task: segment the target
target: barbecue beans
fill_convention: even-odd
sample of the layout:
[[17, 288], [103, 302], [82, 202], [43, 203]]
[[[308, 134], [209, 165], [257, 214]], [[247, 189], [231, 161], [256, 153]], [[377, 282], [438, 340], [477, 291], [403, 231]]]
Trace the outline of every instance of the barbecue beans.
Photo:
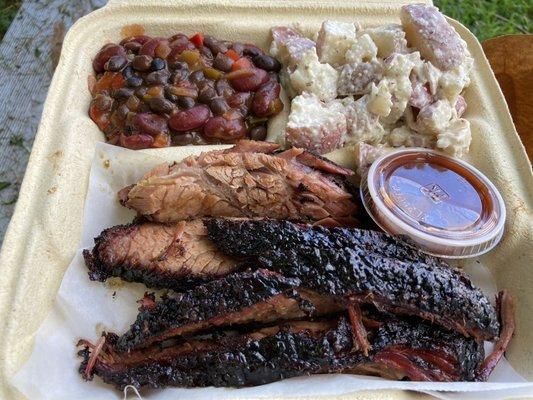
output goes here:
[[182, 145], [194, 145], [212, 143], [232, 143], [241, 138], [247, 137], [259, 140], [266, 138], [266, 118], [278, 113], [282, 107], [276, 73], [279, 69], [279, 62], [252, 44], [234, 43], [199, 34], [189, 37], [183, 34], [177, 34], [169, 38], [141, 36], [126, 37], [118, 44], [108, 43], [93, 58], [93, 67], [97, 80], [92, 93], [90, 116], [105, 134], [109, 143], [133, 149]]

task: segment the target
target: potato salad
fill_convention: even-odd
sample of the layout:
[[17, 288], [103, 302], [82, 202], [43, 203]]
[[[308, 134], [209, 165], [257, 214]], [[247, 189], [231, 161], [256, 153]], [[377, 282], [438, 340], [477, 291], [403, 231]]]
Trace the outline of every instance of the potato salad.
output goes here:
[[276, 27], [272, 29], [271, 55], [281, 61], [280, 81], [292, 104], [283, 130], [268, 137], [288, 146], [301, 147], [323, 154], [345, 146], [356, 148], [361, 169], [376, 157], [390, 149], [400, 147], [421, 147], [437, 149], [457, 157], [463, 157], [468, 151], [471, 140], [470, 124], [463, 116], [467, 107], [462, 93], [469, 84], [473, 61], [465, 43], [435, 6], [416, 4], [404, 6], [401, 12], [401, 23], [362, 29], [356, 22], [324, 21], [313, 41], [294, 27]]

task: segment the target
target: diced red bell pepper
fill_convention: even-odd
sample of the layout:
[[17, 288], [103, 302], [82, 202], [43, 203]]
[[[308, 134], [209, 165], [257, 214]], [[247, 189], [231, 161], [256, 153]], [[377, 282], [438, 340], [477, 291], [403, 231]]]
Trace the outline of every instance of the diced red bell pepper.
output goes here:
[[230, 58], [234, 61], [238, 61], [240, 57], [238, 53], [231, 49], [229, 49], [225, 54], [226, 56]]
[[196, 33], [196, 34], [190, 37], [189, 39], [197, 48], [201, 46], [203, 46], [204, 39], [204, 35], [201, 33]]
[[105, 72], [100, 78], [93, 86], [93, 94], [97, 94], [105, 90], [118, 89], [124, 86], [125, 81], [122, 74], [119, 72]]
[[89, 109], [89, 114], [90, 118], [94, 121], [101, 131], [105, 131], [107, 127], [108, 127], [110, 123], [109, 112], [107, 111], [103, 111], [99, 109], [94, 105], [91, 105]]
[[254, 66], [251, 61], [247, 58], [246, 57], [242, 57], [233, 63], [231, 70], [234, 71], [242, 69], [252, 69], [255, 67]]

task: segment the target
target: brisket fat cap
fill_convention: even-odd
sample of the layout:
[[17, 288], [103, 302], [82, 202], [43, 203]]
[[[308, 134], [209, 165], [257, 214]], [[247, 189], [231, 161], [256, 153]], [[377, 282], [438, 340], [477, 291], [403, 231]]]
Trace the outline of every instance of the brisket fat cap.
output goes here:
[[205, 217], [264, 217], [310, 221], [333, 221], [356, 224], [355, 218], [361, 209], [358, 198], [343, 178], [354, 173], [331, 162], [299, 149], [292, 149], [277, 154], [243, 151], [255, 147], [248, 144], [221, 151], [212, 151], [189, 157], [179, 163], [158, 166], [136, 184], [123, 189], [118, 193], [122, 204], [137, 211], [148, 219], [159, 222], [166, 222]]
[[352, 333], [346, 320], [342, 317], [337, 324], [330, 322], [293, 322], [263, 329], [247, 334], [209, 339], [189, 339], [167, 347], [154, 346], [122, 354], [116, 353], [117, 335], [107, 334], [100, 346], [95, 346], [86, 341], [79, 342], [86, 347], [78, 353], [84, 358], [79, 369], [86, 379], [91, 379], [94, 374], [121, 390], [126, 386], [159, 388], [167, 386], [198, 387], [212, 386], [231, 387], [260, 385], [289, 377], [321, 373], [349, 372], [378, 375], [400, 379], [446, 381], [471, 380], [483, 357], [483, 347], [473, 339], [469, 339], [451, 332], [445, 332], [435, 326], [405, 321], [384, 321], [372, 334], [372, 352], [366, 357], [361, 353], [353, 350]]
[[[431, 257], [420, 254], [421, 261], [416, 260], [416, 250], [408, 250], [399, 242], [396, 252], [390, 238], [376, 234], [360, 236], [365, 231], [342, 229], [331, 235], [324, 234], [327, 228], [309, 227], [284, 221], [218, 220], [205, 220], [209, 236], [220, 250], [229, 255], [243, 258], [254, 265], [272, 269], [286, 276], [300, 279], [302, 286], [323, 294], [338, 296], [360, 302], [371, 302], [378, 308], [392, 312], [415, 315], [459, 332], [467, 336], [471, 335], [480, 340], [494, 340], [498, 335], [500, 328], [496, 311], [480, 290], [474, 287], [469, 279], [459, 271]], [[377, 250], [375, 244], [368, 243], [368, 239], [378, 237], [378, 246], [383, 243], [382, 249]], [[363, 243], [358, 245], [354, 237], [359, 235]]]
[[146, 301], [147, 306], [141, 308], [136, 320], [127, 332], [118, 339], [116, 349], [121, 352], [163, 341], [171, 337], [192, 335], [211, 328], [252, 323], [270, 323], [280, 320], [297, 319], [311, 315], [323, 315], [341, 310], [334, 298], [317, 295], [311, 292], [298, 291], [299, 279], [286, 278], [274, 272], [263, 270], [252, 272], [242, 272], [199, 286], [188, 292], [171, 297], [166, 297], [159, 301]]
[[167, 224], [162, 224], [146, 221], [136, 222], [126, 225], [120, 225], [104, 230], [95, 240], [94, 248], [83, 252], [90, 279], [104, 281], [110, 277], [119, 277], [127, 281], [140, 282], [151, 288], [168, 288], [177, 291], [183, 291], [228, 274], [236, 268], [235, 261], [217, 249], [207, 235], [207, 231], [201, 220], [193, 220]]

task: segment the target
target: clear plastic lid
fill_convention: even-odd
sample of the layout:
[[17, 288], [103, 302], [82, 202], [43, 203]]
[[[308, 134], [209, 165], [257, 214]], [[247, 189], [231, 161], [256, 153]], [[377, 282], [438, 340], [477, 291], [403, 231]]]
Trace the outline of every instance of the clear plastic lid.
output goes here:
[[442, 257], [453, 258], [460, 258], [477, 256], [491, 250], [500, 240], [503, 233], [506, 212], [502, 197], [493, 184], [479, 171], [464, 161], [447, 156], [432, 150], [415, 148], [395, 151], [378, 158], [372, 165], [366, 179], [362, 179], [361, 194], [365, 208], [377, 224], [388, 233], [399, 236], [406, 242], [427, 253]]

